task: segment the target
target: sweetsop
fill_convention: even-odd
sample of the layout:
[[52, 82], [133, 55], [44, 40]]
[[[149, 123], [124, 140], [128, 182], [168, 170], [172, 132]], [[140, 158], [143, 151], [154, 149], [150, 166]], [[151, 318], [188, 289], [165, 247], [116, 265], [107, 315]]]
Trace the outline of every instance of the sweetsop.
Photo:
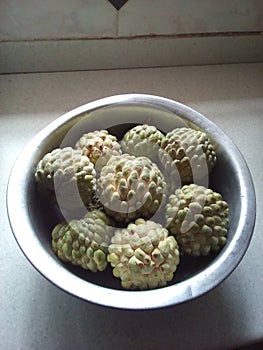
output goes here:
[[227, 227], [229, 222], [228, 218], [229, 208], [227, 202], [223, 200], [221, 194], [215, 192], [202, 186], [193, 184], [184, 186], [180, 189], [177, 189], [174, 194], [170, 195], [166, 207], [166, 213], [167, 227], [170, 233], [174, 235], [179, 245], [181, 253], [194, 256], [207, 255], [213, 251], [217, 251], [226, 244]]
[[112, 220], [104, 213], [99, 210], [93, 210], [95, 211], [88, 212], [84, 218], [79, 220], [71, 220], [69, 223], [65, 222], [56, 225], [52, 232], [52, 246], [53, 250], [62, 262], [68, 262], [80, 266], [85, 269], [94, 272], [106, 270], [107, 264], [108, 247], [110, 243], [110, 240], [114, 232]]
[[115, 221], [110, 217], [100, 208], [99, 209], [95, 208], [97, 209], [90, 210], [89, 209], [85, 215], [84, 215], [83, 219], [90, 219], [97, 220], [101, 220], [108, 226], [110, 226], [115, 227], [116, 225]]
[[66, 209], [77, 209], [83, 207], [83, 202], [86, 206], [89, 204], [96, 192], [96, 172], [93, 165], [87, 156], [82, 155], [81, 151], [68, 147], [63, 148], [58, 148], [47, 154], [41, 159], [37, 166], [35, 174], [35, 178], [41, 190], [51, 192], [56, 198], [60, 207]]
[[113, 268], [113, 272], [114, 276], [120, 278], [122, 287], [126, 289], [135, 290], [140, 290], [151, 289], [159, 287], [166, 286], [168, 281], [171, 281], [179, 263], [179, 252], [177, 242], [173, 236], [168, 236], [168, 231], [161, 225], [152, 221], [146, 221], [140, 218], [135, 221], [135, 223], [130, 223], [127, 228], [116, 230], [109, 246], [109, 251], [108, 260]]
[[122, 154], [120, 145], [117, 140], [116, 136], [109, 134], [108, 130], [97, 130], [83, 135], [76, 143], [75, 148], [81, 150], [83, 154], [89, 158], [94, 165], [96, 170], [100, 170], [107, 162], [111, 156], [118, 155]]
[[159, 150], [159, 158], [165, 170], [171, 180], [169, 183], [174, 184], [173, 191], [178, 185], [185, 184], [195, 183], [198, 181], [206, 177], [215, 165], [216, 161], [216, 155], [213, 143], [207, 134], [204, 132], [190, 128], [183, 127], [181, 128], [177, 128], [167, 133], [161, 144], [161, 148]]
[[136, 156], [145, 156], [151, 159], [151, 160], [155, 160], [158, 156], [158, 150], [164, 137], [164, 135], [154, 126], [146, 124], [138, 125], [129, 130], [124, 136], [121, 142], [121, 145], [124, 152]]
[[108, 161], [107, 165], [102, 168], [100, 176], [98, 180], [98, 191], [99, 197], [104, 207], [105, 211], [117, 221], [122, 222], [128, 222], [139, 217], [148, 218], [152, 217], [157, 211], [161, 205], [165, 197], [166, 189], [166, 184], [163, 176], [156, 164], [146, 157], [137, 157], [126, 154], [113, 157]]

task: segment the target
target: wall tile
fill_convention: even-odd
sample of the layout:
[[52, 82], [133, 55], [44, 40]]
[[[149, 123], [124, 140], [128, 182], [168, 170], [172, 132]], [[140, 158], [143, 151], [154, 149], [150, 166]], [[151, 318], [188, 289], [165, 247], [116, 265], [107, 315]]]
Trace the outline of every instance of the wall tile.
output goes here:
[[0, 0], [0, 40], [42, 39], [63, 38], [103, 37], [112, 37], [116, 35], [117, 25], [117, 10], [106, 0], [55, 0]]
[[156, 34], [176, 34], [195, 33], [245, 31], [259, 31], [263, 30], [263, 1], [259, 0], [220, 0], [186, 0], [130, 0], [119, 10], [119, 27], [118, 34], [121, 36], [130, 36]]
[[54, 39], [85, 38], [100, 38], [122, 36], [131, 36], [157, 34], [174, 34], [220, 32], [237, 31], [263, 31], [263, 1], [259, 0], [186, 0], [129, 0], [117, 11], [109, 0], [19, 0], [0, 0], [0, 40]]
[[19, 42], [5, 42], [0, 44], [0, 73], [69, 71], [82, 70], [107, 69], [150, 67], [185, 65], [196, 65], [251, 62], [262, 62], [263, 42], [262, 35], [250, 35], [244, 36], [210, 36], [179, 38], [168, 37], [140, 38], [104, 39], [82, 40], [63, 40]]

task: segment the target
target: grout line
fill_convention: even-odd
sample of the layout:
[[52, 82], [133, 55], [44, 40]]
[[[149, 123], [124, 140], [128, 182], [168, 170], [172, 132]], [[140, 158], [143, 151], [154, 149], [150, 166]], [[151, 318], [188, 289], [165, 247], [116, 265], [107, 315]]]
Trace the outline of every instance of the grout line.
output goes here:
[[126, 39], [131, 40], [136, 39], [159, 38], [192, 38], [213, 37], [231, 37], [250, 36], [254, 36], [256, 35], [263, 36], [263, 31], [256, 31], [224, 32], [218, 32], [196, 33], [174, 34], [149, 34], [145, 35], [125, 36], [119, 36], [119, 30], [118, 26], [119, 22], [119, 17], [117, 12], [117, 36], [93, 37], [78, 37], [56, 38], [39, 38], [17, 39], [0, 39], [0, 43], [35, 42], [44, 42], [48, 41], [52, 42], [59, 41], [76, 41], [99, 40], [121, 40]]
[[187, 68], [188, 67], [209, 66], [235, 65], [258, 64], [262, 64], [262, 62], [248, 61], [246, 62], [240, 62], [218, 63], [200, 63], [188, 65], [176, 65], [164, 66], [160, 65], [152, 66], [139, 66], [135, 67], [113, 68], [109, 68], [87, 69], [78, 69], [72, 70], [40, 71], [35, 71], [27, 72], [29, 71], [19, 72], [14, 72], [0, 73], [0, 78], [1, 76], [16, 75], [41, 74], [54, 74], [61, 73], [94, 72], [101, 71], [132, 70], [136, 70], [157, 69], [167, 69], [172, 68], [183, 67]]
[[116, 36], [118, 39], [119, 35], [119, 11], [117, 11], [116, 18], [117, 18], [116, 27]]

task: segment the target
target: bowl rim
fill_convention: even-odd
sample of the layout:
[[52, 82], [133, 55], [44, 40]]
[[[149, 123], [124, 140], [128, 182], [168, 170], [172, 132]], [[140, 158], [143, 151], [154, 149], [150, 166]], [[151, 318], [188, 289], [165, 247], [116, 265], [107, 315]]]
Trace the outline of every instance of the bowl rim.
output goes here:
[[[32, 265], [47, 279], [61, 289], [86, 301], [105, 306], [124, 309], [135, 309], [139, 310], [159, 308], [182, 303], [191, 300], [204, 294], [216, 287], [232, 273], [241, 261], [249, 245], [254, 229], [256, 214], [256, 203], [254, 186], [251, 174], [244, 158], [237, 147], [229, 137], [214, 123], [197, 111], [177, 101], [154, 95], [133, 93], [110, 96], [93, 101], [78, 107], [60, 116], [37, 133], [27, 144], [17, 158], [12, 168], [9, 178], [6, 197], [9, 222], [15, 238], [21, 250]], [[26, 194], [25, 190], [28, 177], [27, 172], [21, 172], [20, 168], [25, 168], [32, 163], [32, 149], [38, 149], [41, 142], [50, 134], [73, 118], [87, 112], [113, 105], [117, 105], [144, 104], [154, 107], [160, 107], [176, 114], [204, 129], [213, 137], [213, 135], [227, 146], [235, 156], [232, 160], [238, 172], [242, 199], [241, 204], [241, 214], [235, 235], [229, 244], [215, 261], [202, 271], [184, 281], [172, 285], [157, 289], [142, 291], [130, 291], [113, 289], [93, 284], [76, 276], [66, 269], [57, 261], [39, 244], [39, 240], [31, 225], [26, 203]], [[224, 270], [220, 269], [224, 265]]]

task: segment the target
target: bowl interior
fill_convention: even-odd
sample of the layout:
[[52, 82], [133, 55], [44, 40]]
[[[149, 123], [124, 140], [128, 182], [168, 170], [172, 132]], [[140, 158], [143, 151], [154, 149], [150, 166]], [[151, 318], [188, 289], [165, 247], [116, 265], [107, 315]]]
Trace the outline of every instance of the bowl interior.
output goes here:
[[[26, 205], [33, 230], [40, 244], [53, 259], [65, 269], [84, 280], [103, 287], [121, 290], [120, 280], [112, 276], [112, 272], [109, 266], [105, 272], [93, 273], [60, 261], [53, 252], [51, 248], [51, 233], [54, 226], [63, 220], [63, 213], [44, 196], [38, 191], [34, 178], [34, 174], [37, 164], [43, 155], [59, 147], [74, 146], [77, 140], [85, 133], [101, 129], [106, 129], [120, 140], [128, 129], [136, 125], [146, 123], [156, 126], [161, 132], [165, 133], [177, 127], [189, 126], [209, 132], [198, 123], [186, 119], [164, 108], [141, 103], [112, 105], [100, 108], [76, 115], [60, 125], [39, 142], [38, 148], [31, 155], [27, 176], [26, 187]], [[239, 176], [230, 154], [214, 133], [211, 137], [215, 144], [217, 155], [217, 163], [209, 178], [209, 187], [222, 194], [224, 200], [228, 202], [230, 210], [229, 219], [230, 220], [227, 245], [219, 253], [204, 257], [194, 258], [183, 256], [173, 279], [169, 285], [184, 281], [196, 275], [216, 262], [231, 242], [235, 234], [241, 213], [241, 194]], [[74, 213], [72, 218], [81, 217], [82, 213]]]

